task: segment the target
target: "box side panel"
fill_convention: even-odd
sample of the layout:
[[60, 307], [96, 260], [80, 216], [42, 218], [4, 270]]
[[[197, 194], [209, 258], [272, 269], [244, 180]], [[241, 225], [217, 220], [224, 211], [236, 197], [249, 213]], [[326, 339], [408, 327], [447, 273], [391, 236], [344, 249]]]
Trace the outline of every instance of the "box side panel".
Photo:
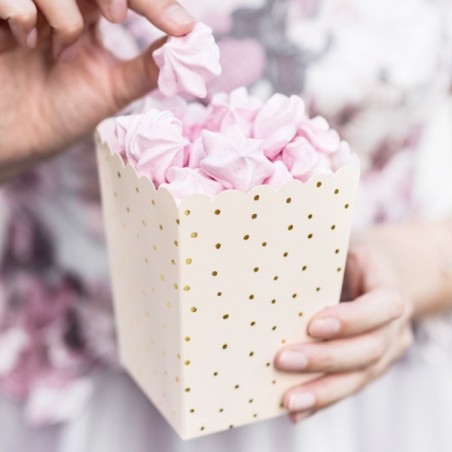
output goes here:
[[306, 185], [288, 183], [276, 192], [268, 187], [259, 187], [246, 197], [229, 191], [212, 202], [204, 197], [193, 197], [181, 205], [180, 220], [183, 351], [185, 398], [184, 416], [187, 421], [185, 433], [190, 438], [242, 425], [282, 414], [281, 399], [287, 389], [314, 376], [284, 375], [273, 368], [274, 354], [284, 345], [307, 340], [306, 325], [315, 312], [339, 301], [352, 218], [351, 213], [358, 180], [358, 172], [351, 168], [336, 174], [333, 178], [318, 176]]
[[173, 200], [165, 191], [156, 193], [151, 183], [145, 178], [138, 179], [134, 171], [128, 166], [124, 167], [118, 156], [112, 156], [105, 145], [98, 144], [98, 158], [114, 300], [121, 361], [138, 384], [169, 422], [177, 431], [181, 430], [180, 320], [179, 313], [179, 266], [177, 210]]

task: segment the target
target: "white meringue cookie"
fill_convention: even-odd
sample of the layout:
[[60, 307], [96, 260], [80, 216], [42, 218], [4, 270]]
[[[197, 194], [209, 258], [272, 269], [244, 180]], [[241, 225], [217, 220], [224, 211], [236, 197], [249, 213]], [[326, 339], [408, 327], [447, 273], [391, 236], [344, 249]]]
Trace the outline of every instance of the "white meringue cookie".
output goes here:
[[160, 69], [158, 84], [160, 91], [167, 96], [173, 96], [179, 93], [187, 93], [203, 99], [207, 94], [206, 84], [210, 79], [221, 74], [220, 57], [219, 49], [212, 34], [212, 29], [203, 23], [198, 22], [191, 33], [180, 37], [171, 36], [163, 46], [153, 52], [153, 58]]
[[318, 116], [317, 117], [303, 121], [299, 127], [296, 135], [305, 137], [316, 149], [325, 153], [331, 153], [335, 152], [339, 149], [340, 141], [340, 137], [336, 130], [331, 129], [325, 118]]
[[269, 177], [270, 178], [265, 179], [264, 184], [278, 188], [285, 183], [289, 181], [294, 179], [294, 178], [286, 166], [283, 162], [284, 161], [276, 160], [272, 163], [275, 171], [274, 174]]
[[234, 125], [226, 131], [222, 133], [217, 133], [205, 130], [202, 134], [202, 138], [205, 151], [207, 155], [200, 163], [200, 167], [211, 177], [219, 182], [226, 188], [237, 189], [246, 193], [252, 188], [260, 184], [267, 178], [273, 174], [274, 170], [273, 166], [263, 153], [263, 141], [246, 137], [240, 129], [238, 125]]

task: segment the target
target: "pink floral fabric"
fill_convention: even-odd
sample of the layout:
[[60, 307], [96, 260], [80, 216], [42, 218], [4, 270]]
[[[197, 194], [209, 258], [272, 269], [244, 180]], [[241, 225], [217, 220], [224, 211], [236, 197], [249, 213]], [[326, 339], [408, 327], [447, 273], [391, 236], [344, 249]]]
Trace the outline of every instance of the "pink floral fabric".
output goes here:
[[[218, 2], [186, 0], [187, 6], [201, 19], [213, 28], [220, 44], [223, 75], [209, 84], [209, 95], [246, 84], [253, 93], [265, 98], [276, 91], [286, 94], [301, 94], [306, 101], [311, 116], [324, 115], [362, 157], [363, 178], [357, 214], [358, 224], [404, 219], [416, 215], [421, 207], [414, 195], [416, 152], [426, 121], [449, 89], [452, 57], [449, 14], [450, 3], [444, 0], [237, 0]], [[83, 408], [93, 390], [92, 374], [99, 368], [117, 366], [108, 272], [93, 142], [87, 139], [56, 159], [23, 174], [0, 190], [0, 234], [0, 392], [26, 400], [27, 419], [36, 424], [56, 423], [75, 417]], [[125, 57], [134, 55], [160, 34], [137, 16], [131, 16], [123, 28], [103, 25], [103, 34], [108, 46]]]

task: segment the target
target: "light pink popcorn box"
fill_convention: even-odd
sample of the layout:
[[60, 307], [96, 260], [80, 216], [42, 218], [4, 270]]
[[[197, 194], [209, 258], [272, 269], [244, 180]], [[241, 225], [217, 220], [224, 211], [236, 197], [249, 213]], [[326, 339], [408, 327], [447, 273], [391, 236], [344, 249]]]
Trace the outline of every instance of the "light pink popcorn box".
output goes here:
[[234, 190], [226, 191], [213, 199], [203, 195], [192, 195], [178, 204], [166, 188], [156, 190], [149, 180], [138, 176], [132, 167], [123, 163], [98, 136], [98, 162], [121, 358], [124, 366], [149, 398], [183, 439], [193, 438], [285, 414], [280, 401], [288, 389], [313, 377], [279, 372], [273, 366], [274, 355], [282, 346], [308, 340], [306, 325], [314, 313], [339, 301], [350, 232], [354, 200], [360, 173], [356, 167], [345, 166], [332, 176], [322, 175], [314, 176], [305, 184], [292, 180], [278, 189], [260, 185], [245, 195]]

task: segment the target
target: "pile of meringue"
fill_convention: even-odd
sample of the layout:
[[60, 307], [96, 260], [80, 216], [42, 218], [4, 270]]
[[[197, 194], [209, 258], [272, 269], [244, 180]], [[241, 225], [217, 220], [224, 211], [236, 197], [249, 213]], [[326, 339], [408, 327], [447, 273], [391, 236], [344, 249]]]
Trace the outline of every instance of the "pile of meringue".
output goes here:
[[138, 175], [148, 177], [156, 187], [166, 187], [178, 201], [196, 193], [213, 196], [225, 190], [235, 189], [245, 193], [262, 184], [278, 187], [295, 178], [305, 183], [313, 174], [332, 174], [344, 165], [358, 165], [357, 159], [348, 146], [322, 117], [309, 118], [301, 97], [275, 94], [264, 102], [249, 94], [245, 88], [239, 88], [229, 93], [216, 93], [207, 105], [200, 102], [188, 102], [175, 94], [182, 92], [202, 97], [206, 95], [206, 83], [219, 72], [219, 53], [209, 28], [202, 24], [197, 24], [193, 32], [182, 38], [170, 38], [154, 57], [161, 68], [159, 83], [160, 92], [172, 98], [166, 100], [157, 94], [148, 98], [142, 112], [115, 118], [114, 143], [110, 143], [114, 151], [120, 153], [125, 162], [133, 166]]

